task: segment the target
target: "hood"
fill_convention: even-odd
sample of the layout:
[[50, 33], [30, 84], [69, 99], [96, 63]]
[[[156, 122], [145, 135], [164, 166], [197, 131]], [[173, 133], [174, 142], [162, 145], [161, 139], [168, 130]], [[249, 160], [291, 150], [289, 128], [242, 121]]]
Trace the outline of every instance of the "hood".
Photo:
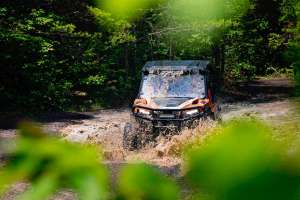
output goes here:
[[169, 108], [167, 107], [171, 108], [178, 107], [182, 104], [191, 99], [192, 98], [181, 97], [183, 98], [153, 98], [151, 99], [158, 107], [163, 108]]

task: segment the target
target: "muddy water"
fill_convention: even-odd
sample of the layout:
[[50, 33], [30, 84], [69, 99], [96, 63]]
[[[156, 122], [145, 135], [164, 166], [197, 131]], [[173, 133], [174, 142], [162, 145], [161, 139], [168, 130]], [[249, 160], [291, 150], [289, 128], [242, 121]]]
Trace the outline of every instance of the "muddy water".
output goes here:
[[[130, 108], [123, 108], [125, 109], [102, 110], [94, 112], [82, 113], [68, 113], [67, 116], [58, 114], [47, 116], [41, 120], [40, 125], [46, 130], [57, 134], [64, 139], [74, 142], [99, 144], [103, 149], [105, 157], [109, 162], [129, 162], [139, 160], [150, 162], [161, 166], [170, 165], [175, 165], [181, 162], [180, 157], [181, 148], [186, 142], [199, 135], [205, 137], [209, 130], [217, 124], [213, 121], [207, 121], [194, 130], [187, 130], [178, 135], [174, 135], [158, 138], [155, 145], [151, 144], [141, 150], [133, 152], [125, 151], [122, 146], [122, 135], [121, 130], [125, 123], [129, 121], [130, 115]], [[230, 90], [231, 94], [225, 94], [221, 104], [223, 121], [227, 121], [233, 118], [239, 118], [244, 116], [257, 117], [265, 121], [271, 125], [275, 125], [280, 128], [286, 124], [299, 124], [293, 127], [299, 131], [300, 112], [295, 111], [294, 104], [295, 100], [290, 98], [290, 92], [293, 87], [290, 80], [261, 80], [242, 85], [238, 89]], [[0, 129], [0, 139], [10, 140], [15, 137], [15, 129]], [[233, 95], [233, 90], [237, 93]], [[240, 96], [244, 97], [241, 100]]]
[[123, 140], [122, 129], [125, 123], [130, 121], [130, 109], [120, 109], [118, 110], [104, 110], [92, 114], [92, 118], [81, 120], [76, 123], [67, 125], [59, 130], [59, 134], [65, 139], [69, 141], [83, 143], [90, 143], [100, 145], [104, 152], [104, 156], [107, 161], [118, 162], [145, 161], [162, 166], [169, 165], [177, 165], [180, 161], [181, 143], [185, 142], [187, 138], [190, 138], [197, 134], [202, 134], [206, 128], [211, 126], [216, 122], [208, 121], [202, 122], [196, 129], [183, 131], [179, 134], [172, 134], [165, 136], [160, 136], [154, 141], [145, 146], [144, 148], [136, 151], [126, 151], [123, 147]]
[[[183, 145], [194, 137], [205, 136], [210, 129], [217, 124], [213, 121], [206, 121], [200, 124], [200, 126], [193, 130], [186, 130], [178, 135], [173, 135], [157, 138], [155, 145], [151, 144], [141, 150], [132, 152], [125, 151], [122, 146], [123, 139], [121, 131], [122, 127], [130, 118], [130, 109], [109, 110], [104, 110], [88, 113], [84, 113], [87, 117], [77, 119], [48, 122], [40, 124], [49, 132], [54, 132], [64, 139], [74, 142], [89, 143], [100, 145], [103, 149], [105, 158], [110, 162], [128, 162], [140, 160], [145, 161], [162, 166], [166, 166], [175, 165], [181, 162], [180, 155], [181, 149]], [[228, 103], [229, 102], [222, 103], [222, 117], [223, 121], [227, 121], [233, 118], [239, 118], [245, 116], [250, 116], [257, 117], [265, 121], [271, 125], [276, 125], [279, 131], [282, 126], [293, 124], [300, 134], [300, 113], [296, 111], [293, 105], [293, 100], [284, 99], [261, 103], [252, 103], [248, 101]], [[15, 129], [0, 129], [0, 140], [12, 140], [16, 135]]]
[[[156, 142], [147, 146], [141, 150], [132, 152], [125, 151], [122, 146], [122, 136], [121, 129], [125, 122], [129, 121], [130, 115], [129, 109], [121, 109], [119, 110], [107, 110], [94, 113], [93, 118], [80, 121], [80, 123], [66, 126], [59, 131], [62, 136], [69, 141], [97, 144], [103, 146], [105, 158], [110, 161], [122, 161], [127, 162], [141, 160], [156, 164], [163, 166], [168, 165], [175, 165], [180, 162], [180, 153], [183, 145], [194, 137], [205, 136], [210, 129], [216, 125], [216, 122], [210, 120], [202, 122], [195, 130], [184, 130], [181, 134], [157, 138]], [[265, 103], [256, 103], [256, 104], [247, 102], [241, 103], [222, 103], [222, 117], [223, 121], [227, 121], [233, 118], [237, 118], [253, 116], [261, 119], [272, 125], [275, 124], [277, 125], [286, 123], [286, 120], [293, 121], [299, 120], [300, 114], [293, 113], [293, 104], [291, 100], [281, 100]]]

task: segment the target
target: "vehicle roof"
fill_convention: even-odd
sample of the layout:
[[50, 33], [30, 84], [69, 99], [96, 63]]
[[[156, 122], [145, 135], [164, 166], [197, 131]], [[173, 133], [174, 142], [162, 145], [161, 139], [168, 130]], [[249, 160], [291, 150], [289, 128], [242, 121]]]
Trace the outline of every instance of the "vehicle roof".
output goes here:
[[210, 62], [207, 60], [180, 60], [176, 61], [170, 60], [161, 60], [159, 61], [151, 61], [147, 62], [143, 68], [143, 71], [162, 70], [171, 71], [192, 70], [201, 70], [206, 71], [208, 66]]

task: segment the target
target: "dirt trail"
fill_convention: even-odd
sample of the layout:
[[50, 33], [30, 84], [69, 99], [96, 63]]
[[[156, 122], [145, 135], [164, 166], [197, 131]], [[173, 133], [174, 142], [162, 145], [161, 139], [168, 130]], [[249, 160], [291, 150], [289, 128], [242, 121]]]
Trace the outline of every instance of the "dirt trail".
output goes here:
[[[107, 110], [101, 110], [93, 112], [77, 113], [49, 113], [37, 119], [44, 129], [53, 133], [57, 134], [67, 140], [75, 142], [90, 143], [101, 145], [104, 151], [105, 157], [109, 162], [129, 162], [137, 160], [141, 160], [156, 164], [160, 166], [175, 166], [180, 163], [180, 159], [176, 157], [178, 145], [195, 134], [205, 134], [206, 129], [214, 126], [215, 122], [210, 121], [199, 127], [197, 131], [184, 131], [181, 135], [165, 138], [160, 138], [157, 146], [150, 146], [135, 152], [127, 152], [122, 147], [122, 138], [121, 129], [125, 122], [129, 121], [130, 113], [130, 108]], [[237, 118], [243, 116], [253, 116], [258, 117], [272, 124], [277, 124], [287, 123], [286, 121], [300, 121], [300, 114], [293, 111], [292, 101], [290, 98], [290, 94], [293, 88], [292, 82], [287, 79], [275, 79], [273, 80], [261, 80], [245, 83], [241, 83], [224, 92], [222, 102], [222, 117], [225, 121], [233, 118]], [[15, 137], [15, 129], [8, 127], [0, 129], [0, 139], [11, 139]]]

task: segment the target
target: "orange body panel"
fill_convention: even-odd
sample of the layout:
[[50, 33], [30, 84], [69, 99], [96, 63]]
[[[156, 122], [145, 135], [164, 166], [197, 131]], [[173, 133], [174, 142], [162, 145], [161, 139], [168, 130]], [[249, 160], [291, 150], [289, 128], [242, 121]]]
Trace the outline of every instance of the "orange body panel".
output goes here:
[[[211, 96], [210, 98], [202, 99], [197, 98], [191, 99], [181, 104], [178, 108], [179, 109], [189, 109], [201, 107], [205, 107], [207, 105], [210, 107], [213, 112], [214, 112], [215, 108], [215, 104], [212, 101]], [[152, 99], [136, 99], [134, 102], [134, 107], [136, 106], [140, 106], [151, 109], [160, 109], [160, 107], [152, 101], [150, 100]]]

